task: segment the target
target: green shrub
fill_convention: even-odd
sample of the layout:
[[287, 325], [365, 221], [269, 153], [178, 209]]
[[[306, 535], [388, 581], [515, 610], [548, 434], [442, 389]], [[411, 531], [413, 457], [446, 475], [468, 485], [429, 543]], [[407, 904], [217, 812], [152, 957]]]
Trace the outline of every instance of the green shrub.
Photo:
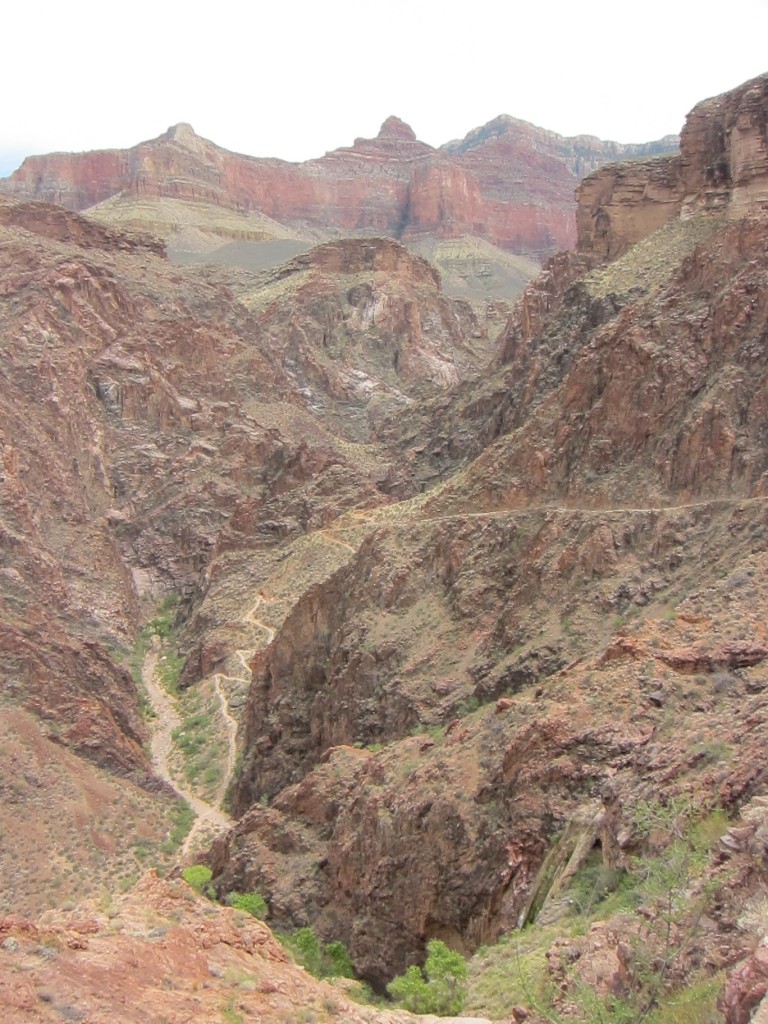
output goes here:
[[426, 960], [423, 971], [417, 966], [413, 965], [402, 975], [392, 981], [387, 987], [390, 995], [413, 1013], [448, 1015], [457, 1015], [463, 1007], [466, 998], [467, 984], [467, 966], [462, 956], [448, 947], [440, 940], [435, 939], [428, 943]]
[[267, 917], [269, 910], [267, 902], [260, 893], [256, 892], [244, 893], [234, 892], [230, 892], [227, 897], [227, 904], [232, 907], [250, 914], [258, 919], [263, 920]]
[[353, 964], [346, 946], [341, 941], [334, 941], [325, 945], [323, 952], [324, 958], [327, 964], [326, 971], [326, 977], [337, 977], [354, 978], [355, 974]]
[[424, 1014], [436, 1012], [426, 980], [422, 971], [417, 965], [412, 965], [404, 973], [393, 980], [387, 987], [389, 994], [411, 1012], [417, 1014]]
[[298, 930], [293, 937], [294, 948], [299, 961], [314, 977], [321, 977], [322, 946], [319, 938], [312, 928], [305, 927]]
[[316, 978], [346, 977], [354, 978], [354, 967], [345, 945], [337, 940], [324, 945], [312, 928], [304, 927], [292, 934], [281, 936], [281, 940], [293, 955], [297, 962]]
[[185, 867], [182, 871], [182, 877], [188, 884], [200, 894], [210, 895], [210, 891], [209, 884], [212, 879], [212, 871], [207, 865], [199, 864]]

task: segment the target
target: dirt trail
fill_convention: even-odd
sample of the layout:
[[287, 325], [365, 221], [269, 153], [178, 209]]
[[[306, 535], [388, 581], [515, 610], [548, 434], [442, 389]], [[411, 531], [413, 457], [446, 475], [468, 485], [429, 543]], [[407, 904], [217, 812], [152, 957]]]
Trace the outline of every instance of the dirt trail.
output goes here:
[[[228, 737], [228, 749], [224, 773], [215, 795], [215, 804], [205, 801], [181, 785], [171, 773], [169, 759], [174, 746], [172, 733], [181, 723], [172, 699], [156, 680], [159, 649], [157, 638], [146, 655], [142, 669], [142, 677], [157, 718], [151, 741], [152, 760], [157, 774], [171, 785], [188, 803], [196, 815], [196, 820], [180, 851], [180, 859], [187, 855], [195, 838], [205, 829], [217, 832], [232, 825], [234, 821], [221, 807], [236, 766], [238, 723], [231, 714], [223, 680], [242, 685], [250, 681], [250, 662], [257, 650], [273, 643], [276, 631], [255, 616], [258, 610], [270, 601], [260, 592], [254, 603], [242, 616], [241, 622], [264, 632], [266, 642], [253, 648], [235, 650], [234, 654], [244, 673], [236, 676], [220, 673], [213, 675], [213, 684]], [[617, 514], [660, 513], [723, 505], [734, 506], [768, 502], [768, 495], [751, 497], [726, 497], [668, 506], [581, 508], [574, 506], [542, 506], [481, 512], [463, 512], [436, 516], [416, 515], [403, 517], [423, 523], [539, 514], [543, 512], [554, 514], [576, 513], [589, 516], [604, 517]], [[352, 527], [339, 524], [334, 527], [316, 531], [329, 542], [339, 545], [354, 553], [357, 549], [336, 535]], [[358, 521], [374, 527], [380, 524], [376, 509], [353, 510], [351, 516]], [[391, 521], [391, 517], [384, 514], [380, 521]]]
[[[432, 516], [409, 511], [398, 517], [386, 513], [397, 506], [383, 506], [379, 509], [357, 509], [348, 514], [361, 522], [373, 527], [407, 522], [432, 523], [458, 520], [530, 516], [544, 512], [554, 514], [577, 513], [586, 516], [601, 517], [618, 514], [664, 513], [717, 506], [734, 507], [768, 502], [768, 494], [749, 497], [717, 497], [695, 502], [672, 505], [644, 506], [608, 506], [600, 507], [544, 505], [476, 512], [461, 512]], [[342, 525], [334, 528], [335, 532], [355, 527]], [[377, 517], [377, 510], [382, 512]]]
[[[261, 605], [267, 603], [267, 599], [260, 592], [255, 603], [243, 616], [243, 621], [256, 626], [267, 634], [267, 641], [265, 646], [269, 646], [272, 642], [275, 636], [275, 630], [254, 617], [255, 613]], [[238, 656], [242, 655], [248, 657], [252, 657], [255, 652], [255, 650], [239, 650], [235, 652]]]
[[[142, 679], [157, 717], [151, 740], [152, 761], [156, 773], [163, 779], [189, 804], [196, 816], [196, 820], [179, 852], [179, 859], [183, 859], [191, 849], [192, 841], [205, 826], [217, 832], [233, 825], [233, 819], [221, 809], [201, 799], [178, 782], [170, 770], [169, 757], [174, 746], [172, 734], [181, 722], [172, 699], [157, 680], [157, 666], [159, 650], [157, 638], [145, 657], [142, 667]], [[222, 798], [231, 773], [227, 772], [221, 794]]]
[[[173, 732], [181, 723], [174, 700], [160, 684], [157, 677], [157, 666], [160, 650], [159, 641], [156, 637], [142, 664], [142, 678], [156, 717], [151, 742], [152, 761], [156, 774], [170, 784], [195, 812], [196, 819], [179, 852], [179, 860], [183, 860], [189, 853], [193, 844], [204, 831], [218, 833], [234, 824], [233, 820], [221, 807], [234, 774], [237, 757], [237, 743], [238, 723], [231, 713], [223, 681], [228, 680], [236, 684], [248, 683], [250, 679], [250, 660], [258, 649], [237, 649], [234, 653], [243, 669], [243, 676], [233, 676], [217, 672], [213, 677], [213, 687], [220, 706], [220, 714], [225, 725], [228, 739], [225, 769], [212, 803], [207, 802], [183, 786], [171, 771], [170, 757], [174, 748]], [[269, 602], [260, 592], [255, 603], [242, 615], [242, 622], [264, 632], [267, 646], [274, 640], [275, 630], [255, 617], [259, 607]]]
[[357, 548], [345, 541], [334, 535], [336, 530], [327, 529], [320, 529], [315, 531], [315, 534], [324, 536], [329, 542], [334, 543], [345, 548], [345, 549], [354, 554], [357, 552], [358, 548]]
[[226, 678], [217, 673], [214, 678], [214, 688], [220, 704], [221, 714], [226, 726], [228, 738], [227, 756], [224, 773], [216, 793], [216, 806], [221, 807], [229, 785], [233, 777], [237, 755], [237, 740], [238, 724], [231, 714], [228, 702], [221, 686], [221, 679]]

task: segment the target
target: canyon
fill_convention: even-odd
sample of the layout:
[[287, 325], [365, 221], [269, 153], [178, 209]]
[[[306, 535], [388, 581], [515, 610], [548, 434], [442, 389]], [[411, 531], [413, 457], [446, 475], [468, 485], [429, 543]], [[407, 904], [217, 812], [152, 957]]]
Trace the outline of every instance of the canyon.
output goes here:
[[150, 230], [169, 241], [169, 257], [180, 262], [212, 261], [254, 269], [275, 265], [325, 239], [354, 236], [391, 236], [434, 261], [441, 270], [448, 294], [475, 301], [512, 300], [535, 274], [542, 259], [574, 243], [573, 192], [582, 175], [608, 161], [676, 150], [678, 139], [672, 136], [649, 144], [623, 145], [585, 136], [568, 139], [505, 115], [437, 149], [419, 141], [408, 124], [389, 116], [374, 139], [362, 139], [301, 164], [231, 153], [196, 135], [190, 124], [177, 124], [160, 136], [129, 149], [29, 157], [11, 177], [0, 182], [0, 190], [17, 198], [53, 202], [110, 224]]
[[[354, 1003], [352, 987], [316, 981], [295, 965], [264, 924], [223, 905], [233, 893], [261, 892], [277, 933], [308, 927], [348, 948], [357, 975], [380, 994], [438, 938], [469, 959], [468, 1020], [674, 1020], [681, 1005], [697, 1019], [741, 1024], [766, 1011], [768, 570], [768, 74], [693, 108], [674, 154], [614, 151], [592, 140], [563, 140], [504, 117], [435, 152], [395, 118], [377, 136], [303, 166], [235, 157], [181, 126], [128, 152], [30, 158], [0, 192], [0, 451], [0, 750], [0, 861], [0, 993], [13, 1021], [130, 1021], [140, 983], [142, 1019], [409, 1021], [406, 1010]], [[441, 274], [412, 242], [468, 237], [547, 261], [506, 315], [444, 291]], [[172, 260], [133, 199], [170, 218], [218, 207], [234, 222], [296, 247], [273, 266]], [[502, 197], [524, 149], [543, 172], [513, 203]], [[210, 866], [210, 899], [193, 891], [178, 875], [190, 860]], [[575, 249], [567, 222], [565, 171], [579, 184]], [[189, 794], [200, 821], [185, 823], [177, 792]], [[96, 215], [108, 203], [126, 217]]]

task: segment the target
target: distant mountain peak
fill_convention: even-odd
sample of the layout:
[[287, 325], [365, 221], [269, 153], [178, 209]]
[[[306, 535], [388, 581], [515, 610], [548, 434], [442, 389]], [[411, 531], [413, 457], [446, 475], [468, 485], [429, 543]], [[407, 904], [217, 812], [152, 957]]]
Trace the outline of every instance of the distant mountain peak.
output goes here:
[[196, 134], [193, 128], [189, 123], [181, 122], [168, 128], [163, 138], [169, 141], [173, 141], [181, 145], [192, 148], [196, 148], [199, 143], [199, 138]]
[[416, 134], [410, 126], [398, 117], [394, 116], [389, 116], [382, 124], [377, 137], [379, 139], [396, 139], [406, 141], [417, 141]]

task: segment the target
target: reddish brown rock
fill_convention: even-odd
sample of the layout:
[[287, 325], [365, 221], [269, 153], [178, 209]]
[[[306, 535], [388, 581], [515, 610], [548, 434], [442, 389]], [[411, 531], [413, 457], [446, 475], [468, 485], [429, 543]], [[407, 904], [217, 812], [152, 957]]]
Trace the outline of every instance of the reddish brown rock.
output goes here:
[[762, 943], [755, 953], [730, 974], [719, 1005], [725, 1017], [726, 1024], [748, 1024], [754, 1017], [756, 1008], [761, 1005], [768, 990], [768, 948]]
[[682, 189], [680, 159], [675, 156], [643, 162], [611, 165], [596, 172], [582, 182], [578, 190], [577, 227], [577, 246], [580, 253], [593, 254], [599, 258], [609, 260], [615, 258], [673, 218], [679, 216], [682, 204]]
[[233, 209], [258, 211], [284, 225], [343, 234], [384, 234], [413, 239], [426, 235], [451, 238], [467, 234], [481, 236], [500, 248], [541, 258], [573, 243], [573, 189], [584, 169], [624, 154], [674, 149], [675, 138], [639, 147], [623, 147], [585, 137], [569, 140], [510, 118], [501, 118], [438, 151], [417, 140], [408, 125], [393, 117], [386, 119], [376, 139], [361, 139], [304, 164], [234, 155], [195, 135], [190, 125], [178, 124], [158, 138], [128, 150], [30, 157], [1, 187], [19, 198], [43, 199], [81, 211], [117, 194], [184, 199]]
[[[47, 231], [3, 227], [0, 286], [4, 318], [0, 600], [9, 641], [0, 653], [16, 699], [40, 713], [53, 706], [62, 740], [82, 752], [117, 740], [119, 756], [142, 738], [133, 695], [108, 646], [135, 635], [142, 596], [182, 593], [187, 685], [211, 670], [253, 672], [242, 721], [243, 766], [232, 793], [240, 821], [210, 854], [219, 892], [260, 889], [280, 927], [312, 924], [325, 938], [346, 940], [360, 969], [379, 985], [419, 957], [434, 936], [467, 953], [546, 908], [549, 863], [566, 880], [587, 861], [633, 870], [635, 857], [656, 848], [638, 829], [636, 809], [656, 799], [706, 811], [716, 800], [732, 814], [768, 786], [766, 476], [768, 273], [765, 218], [759, 211], [725, 224], [707, 215], [676, 220], [608, 265], [586, 255], [552, 262], [547, 279], [522, 302], [505, 340], [505, 363], [469, 381], [488, 350], [476, 315], [442, 297], [435, 274], [392, 241], [335, 241], [262, 277], [178, 272], [147, 248], [68, 244], [61, 224], [87, 239], [70, 213]], [[735, 963], [754, 947], [754, 927], [737, 905], [763, 885], [765, 828], [736, 826], [708, 869], [719, 886], [701, 941], [689, 945], [669, 984]], [[176, 976], [191, 979], [178, 1003], [160, 1004], [166, 1016], [207, 1013], [204, 957], [212, 947], [252, 953], [213, 909], [177, 942], [157, 936]], [[655, 908], [649, 905], [622, 933], [613, 922], [558, 948], [581, 959], [584, 977], [605, 994], [626, 985], [624, 933], [647, 937]], [[476, 202], [468, 174], [424, 175], [424, 215], [435, 230], [441, 203], [460, 221], [459, 192]], [[423, 171], [421, 150], [403, 124], [389, 123], [378, 140], [354, 146], [359, 167], [378, 150]], [[70, 928], [62, 938], [64, 957], [105, 952], [98, 935]], [[148, 968], [147, 1002], [166, 983], [157, 959]], [[172, 142], [195, 153], [196, 139], [181, 130]], [[24, 1007], [27, 993], [14, 972], [12, 995]], [[143, 950], [129, 928], [130, 957]], [[260, 995], [276, 994], [267, 976]]]
[[296, 965], [264, 924], [241, 912], [215, 906], [195, 894], [186, 883], [162, 881], [150, 872], [127, 894], [114, 899], [108, 916], [95, 906], [84, 908], [92, 914], [85, 940], [78, 912], [51, 914], [35, 923], [16, 917], [0, 918], [0, 992], [6, 1024], [83, 1020], [99, 1024], [120, 1021], [124, 1024], [180, 1024], [191, 1019], [215, 1021], [234, 1013], [240, 1020], [276, 1024], [311, 1013], [318, 1020], [342, 1019], [353, 1024], [401, 1024], [410, 1015], [358, 1006], [338, 987], [318, 981]]
[[[142, 599], [193, 591], [227, 521], [246, 533], [253, 493], [265, 494], [286, 495], [323, 477], [324, 501], [341, 508], [361, 494], [382, 496], [376, 483], [387, 479], [387, 458], [342, 478], [349, 459], [317, 420], [319, 409], [337, 418], [342, 435], [366, 439], [368, 408], [396, 406], [457, 380], [480, 356], [478, 344], [465, 341], [476, 330], [474, 316], [442, 295], [435, 270], [391, 240], [361, 240], [321, 246], [248, 294], [259, 312], [247, 310], [228, 287], [171, 268], [154, 241], [112, 230], [52, 205], [22, 203], [0, 199], [0, 297], [3, 328], [3, 386], [0, 392], [0, 525], [5, 551], [0, 578], [0, 660], [7, 694], [55, 726], [57, 739], [100, 764], [125, 772], [147, 770], [135, 684], [118, 662], [133, 645]], [[288, 289], [296, 288], [297, 308], [275, 300]], [[277, 426], [263, 426], [254, 415], [259, 405]], [[303, 409], [301, 430], [285, 425]], [[213, 635], [204, 649], [222, 650]], [[367, 338], [369, 352], [354, 356]], [[285, 400], [284, 416], [273, 412]]]
[[672, 219], [689, 217], [699, 212], [724, 213], [731, 219], [768, 210], [768, 146], [765, 129], [765, 113], [768, 100], [768, 74], [748, 82], [733, 91], [698, 104], [688, 116], [680, 138], [680, 155], [642, 162], [607, 166], [588, 177], [578, 189], [577, 250], [604, 259], [613, 259]]

